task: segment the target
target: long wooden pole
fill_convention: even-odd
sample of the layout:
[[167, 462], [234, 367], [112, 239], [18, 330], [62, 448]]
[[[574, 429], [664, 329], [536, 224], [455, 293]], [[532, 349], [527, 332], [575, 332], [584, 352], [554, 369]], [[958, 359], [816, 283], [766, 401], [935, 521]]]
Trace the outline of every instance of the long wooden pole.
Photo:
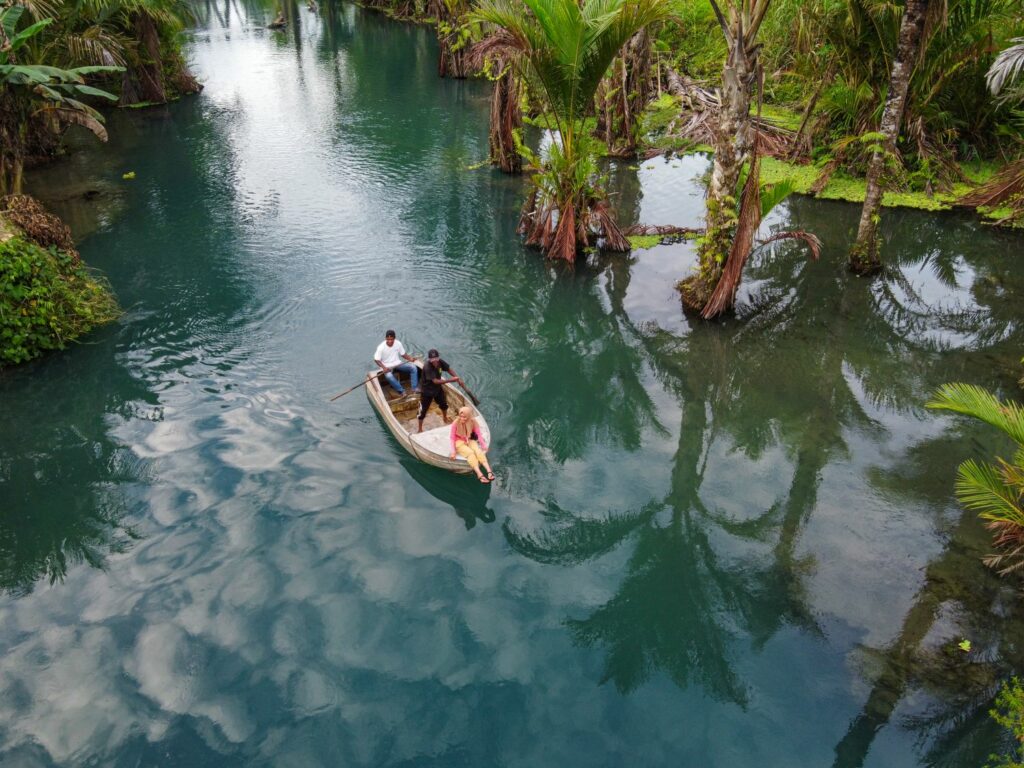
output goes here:
[[384, 372], [382, 371], [373, 376], [369, 376], [360, 383], [330, 398], [331, 402], [351, 392], [356, 389], [365, 385], [370, 381], [381, 376]]

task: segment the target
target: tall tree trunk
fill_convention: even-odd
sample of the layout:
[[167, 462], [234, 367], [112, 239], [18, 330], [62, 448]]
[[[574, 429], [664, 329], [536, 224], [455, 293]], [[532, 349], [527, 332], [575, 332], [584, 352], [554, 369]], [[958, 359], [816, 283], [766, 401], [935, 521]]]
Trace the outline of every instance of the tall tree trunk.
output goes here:
[[516, 146], [516, 133], [522, 129], [522, 116], [520, 104], [520, 85], [512, 67], [506, 67], [504, 72], [494, 81], [494, 90], [491, 104], [489, 141], [491, 162], [500, 167], [503, 172], [511, 174], [521, 173], [522, 169], [522, 158]]
[[123, 75], [121, 100], [121, 106], [146, 102], [158, 104], [167, 103], [167, 94], [162, 72], [159, 33], [152, 17], [143, 12], [132, 13], [132, 30], [136, 42], [135, 61], [130, 62]]
[[612, 64], [611, 73], [602, 83], [597, 100], [597, 131], [613, 153], [623, 154], [635, 151], [639, 138], [639, 119], [651, 95], [651, 37], [646, 27], [632, 37]]
[[868, 274], [878, 271], [881, 267], [877, 232], [883, 193], [882, 182], [886, 164], [897, 157], [896, 143], [905, 109], [910, 80], [919, 51], [929, 0], [907, 0], [901, 24], [897, 49], [892, 69], [890, 83], [879, 130], [884, 137], [881, 150], [874, 151], [868, 167], [866, 196], [859, 223], [856, 243], [850, 251], [849, 259], [850, 269], [859, 274]]
[[748, 50], [742, 36], [733, 38], [723, 71], [720, 95], [721, 107], [712, 128], [714, 151], [713, 165], [707, 196], [706, 231], [698, 252], [699, 262], [698, 273], [682, 281], [679, 286], [684, 304], [689, 310], [700, 311], [707, 304], [721, 276], [724, 263], [730, 251], [732, 236], [737, 220], [737, 186], [744, 163], [749, 159], [753, 141], [753, 122], [750, 115], [753, 87], [756, 78], [758, 49]]
[[436, 23], [439, 48], [438, 73], [441, 78], [450, 77], [460, 79], [467, 77], [468, 73], [467, 56], [469, 49], [460, 39], [463, 16], [463, 6], [460, 0], [435, 0], [432, 4]]

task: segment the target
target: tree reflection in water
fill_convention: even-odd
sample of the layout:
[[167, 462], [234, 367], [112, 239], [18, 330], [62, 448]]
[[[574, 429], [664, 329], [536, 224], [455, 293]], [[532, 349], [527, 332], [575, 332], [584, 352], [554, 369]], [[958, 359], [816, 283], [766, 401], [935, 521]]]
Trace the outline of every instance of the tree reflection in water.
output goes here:
[[[540, 562], [575, 566], [631, 541], [633, 550], [616, 595], [587, 617], [566, 620], [575, 642], [607, 650], [602, 678], [628, 694], [660, 671], [681, 687], [698, 681], [715, 699], [744, 703], [748, 694], [729, 657], [743, 641], [758, 650], [785, 625], [821, 637], [804, 582], [814, 569], [814, 555], [798, 555], [801, 533], [816, 510], [822, 477], [830, 464], [851, 459], [850, 435], [884, 447], [891, 419], [928, 419], [921, 405], [940, 383], [991, 369], [991, 358], [1007, 359], [1006, 377], [987, 386], [1011, 386], [1024, 337], [1021, 318], [1007, 297], [1024, 289], [998, 259], [988, 256], [967, 260], [961, 253], [977, 253], [978, 227], [950, 227], [935, 218], [911, 216], [890, 240], [891, 261], [886, 275], [878, 281], [859, 281], [826, 264], [810, 265], [785, 246], [761, 254], [751, 264], [737, 322], [696, 326], [684, 337], [631, 323], [625, 309], [632, 265], [621, 259], [603, 264], [607, 299], [598, 318], [584, 308], [585, 322], [568, 333], [598, 326], [620, 347], [621, 369], [635, 373], [647, 365], [683, 410], [669, 494], [630, 511], [597, 518], [574, 515], [548, 501], [539, 530], [525, 531], [506, 521], [505, 534], [515, 551]], [[965, 437], [944, 435], [902, 452], [902, 465], [868, 472], [868, 483], [885, 488], [892, 505], [944, 509], [958, 521], [950, 528], [939, 519], [934, 523], [945, 548], [925, 569], [923, 584], [894, 641], [884, 649], [861, 651], [877, 672], [867, 701], [836, 748], [835, 766], [862, 765], [874, 740], [910, 690], [921, 690], [943, 704], [904, 723], [932, 741], [928, 759], [941, 763], [951, 752], [976, 756], [980, 739], [993, 733], [984, 714], [1002, 677], [1023, 666], [1005, 606], [1009, 591], [980, 564], [986, 541], [975, 518], [954, 506], [950, 482]], [[788, 487], [765, 512], [739, 517], [723, 512], [700, 491], [706, 476], [722, 471], [723, 456], [739, 453], [755, 460], [780, 447], [792, 466]], [[925, 640], [943, 611], [956, 613], [980, 650], [967, 661]], [[643, 408], [619, 413], [623, 448], [637, 446], [646, 421], [657, 422], [647, 397]], [[757, 546], [771, 555], [738, 564], [721, 555], [720, 540]], [[840, 252], [848, 228], [840, 217], [831, 231], [815, 231], [826, 241], [826, 253]], [[536, 443], [520, 439], [523, 451]]]
[[[140, 537], [130, 523], [123, 487], [142, 479], [143, 467], [129, 451], [110, 440], [105, 416], [115, 411], [121, 416], [160, 419], [159, 407], [138, 406], [145, 399], [142, 390], [112, 359], [107, 366], [83, 365], [82, 370], [105, 371], [102, 381], [83, 380], [77, 365], [82, 359], [51, 357], [34, 365], [67, 368], [67, 377], [76, 379], [74, 391], [56, 385], [66, 377], [36, 376], [40, 386], [53, 387], [49, 402], [60, 417], [48, 421], [54, 426], [47, 430], [36, 412], [6, 408], [0, 427], [5, 433], [22, 435], [15, 452], [10, 442], [0, 455], [0, 495], [5, 499], [0, 508], [0, 591], [20, 596], [31, 592], [41, 579], [52, 585], [64, 580], [73, 566], [84, 563], [94, 568], [104, 568], [108, 555], [124, 553]], [[110, 354], [110, 347], [77, 348], [78, 355]], [[11, 374], [16, 377], [33, 375], [31, 368]], [[83, 493], [82, 477], [95, 478]], [[133, 391], [139, 399], [122, 400], [124, 393]], [[112, 379], [120, 379], [113, 388]]]

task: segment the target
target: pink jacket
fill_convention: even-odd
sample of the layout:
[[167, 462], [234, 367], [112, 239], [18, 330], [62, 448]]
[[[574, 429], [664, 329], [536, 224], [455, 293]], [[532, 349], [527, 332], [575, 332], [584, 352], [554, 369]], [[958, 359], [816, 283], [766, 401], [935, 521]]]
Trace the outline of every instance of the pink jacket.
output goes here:
[[[452, 453], [456, 453], [457, 442], [461, 440], [465, 441], [464, 438], [458, 437], [456, 433], [458, 421], [453, 419], [450, 432], [451, 448]], [[487, 450], [487, 444], [483, 437], [474, 420], [474, 428], [477, 432], [478, 442], [482, 450]]]

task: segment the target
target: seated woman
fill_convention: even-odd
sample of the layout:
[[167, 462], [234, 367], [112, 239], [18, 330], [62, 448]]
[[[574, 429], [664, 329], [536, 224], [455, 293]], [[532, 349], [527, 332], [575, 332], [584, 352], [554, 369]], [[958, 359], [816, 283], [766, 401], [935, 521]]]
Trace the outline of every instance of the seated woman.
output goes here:
[[[488, 447], [481, 434], [477, 423], [469, 407], [465, 406], [459, 409], [458, 415], [452, 424], [450, 434], [452, 450], [449, 458], [455, 459], [457, 454], [465, 458], [481, 483], [490, 483], [495, 477], [487, 459], [486, 454]], [[481, 463], [487, 472], [486, 478], [480, 469]]]

